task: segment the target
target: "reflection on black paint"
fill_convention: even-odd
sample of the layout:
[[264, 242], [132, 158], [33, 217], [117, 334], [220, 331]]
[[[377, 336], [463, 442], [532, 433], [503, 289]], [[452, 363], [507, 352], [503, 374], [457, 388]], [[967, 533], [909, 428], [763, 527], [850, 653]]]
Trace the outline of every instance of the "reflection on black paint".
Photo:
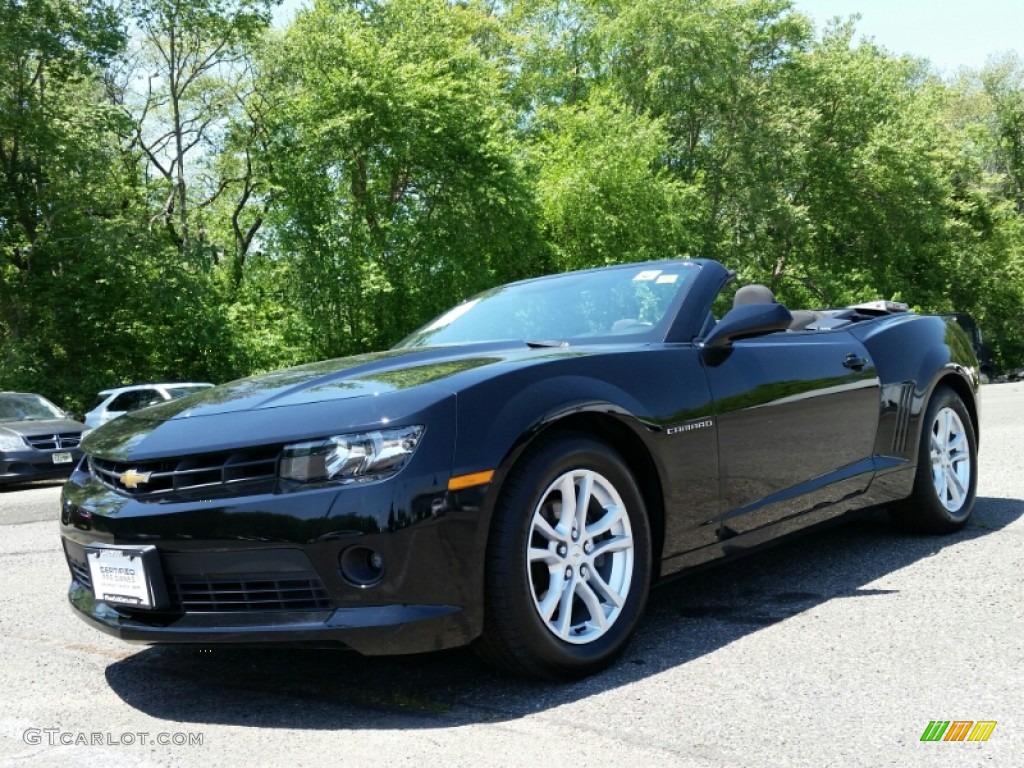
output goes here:
[[406, 389], [435, 381], [466, 371], [483, 366], [500, 362], [504, 358], [496, 357], [475, 357], [463, 359], [439, 362], [405, 368], [377, 371], [356, 377], [351, 381], [361, 381], [374, 382], [386, 385], [393, 390]]
[[773, 405], [798, 399], [802, 396], [816, 396], [827, 390], [846, 391], [877, 386], [877, 373], [872, 367], [862, 372], [844, 376], [825, 377], [812, 379], [793, 379], [767, 383], [742, 393], [721, 398], [716, 401], [718, 411], [724, 413], [768, 405]]

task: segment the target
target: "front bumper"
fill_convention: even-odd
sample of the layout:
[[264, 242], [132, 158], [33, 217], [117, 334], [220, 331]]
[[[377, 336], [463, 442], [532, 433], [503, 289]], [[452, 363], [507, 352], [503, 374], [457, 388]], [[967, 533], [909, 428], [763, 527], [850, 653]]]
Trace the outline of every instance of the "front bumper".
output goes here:
[[465, 610], [457, 606], [441, 605], [373, 605], [320, 611], [263, 611], [234, 614], [184, 613], [164, 624], [151, 623], [156, 616], [145, 617], [112, 607], [94, 598], [91, 589], [74, 579], [67, 595], [79, 616], [92, 626], [126, 641], [145, 644], [248, 645], [279, 644], [304, 647], [349, 648], [365, 655], [382, 655], [416, 653], [468, 644], [476, 635], [470, 632]]
[[[350, 648], [368, 655], [415, 653], [466, 645], [481, 633], [483, 624], [483, 575], [487, 522], [484, 507], [488, 486], [448, 492], [450, 451], [420, 453], [396, 476], [376, 483], [210, 499], [147, 501], [114, 491], [89, 475], [84, 466], [65, 485], [61, 503], [61, 536], [72, 579], [68, 594], [73, 608], [88, 624], [127, 641], [151, 644], [276, 644]], [[89, 547], [155, 548], [155, 564], [150, 574], [159, 597], [150, 610], [96, 599], [92, 588]], [[378, 553], [384, 563], [380, 575], [361, 582], [344, 566], [351, 551]]]
[[[79, 448], [54, 451], [43, 451], [32, 449], [17, 451], [0, 452], [0, 483], [62, 478], [67, 478], [81, 458], [82, 454]], [[55, 464], [52, 457], [56, 453], [71, 453], [71, 462]]]

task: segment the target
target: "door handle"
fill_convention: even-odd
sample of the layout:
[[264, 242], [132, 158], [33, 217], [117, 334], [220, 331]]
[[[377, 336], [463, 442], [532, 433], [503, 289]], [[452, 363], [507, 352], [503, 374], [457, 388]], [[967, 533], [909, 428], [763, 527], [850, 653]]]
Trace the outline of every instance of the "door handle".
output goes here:
[[861, 370], [863, 368], [868, 364], [868, 360], [854, 353], [850, 353], [844, 358], [843, 363], [844, 367], [857, 371]]

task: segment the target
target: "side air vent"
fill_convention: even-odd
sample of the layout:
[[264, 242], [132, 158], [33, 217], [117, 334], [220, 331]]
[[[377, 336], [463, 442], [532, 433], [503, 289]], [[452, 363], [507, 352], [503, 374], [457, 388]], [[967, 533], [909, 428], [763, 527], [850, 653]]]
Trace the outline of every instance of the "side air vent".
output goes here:
[[914, 391], [914, 386], [912, 382], [904, 382], [900, 389], [896, 417], [896, 422], [893, 435], [892, 449], [895, 454], [905, 453], [909, 429], [909, 422]]

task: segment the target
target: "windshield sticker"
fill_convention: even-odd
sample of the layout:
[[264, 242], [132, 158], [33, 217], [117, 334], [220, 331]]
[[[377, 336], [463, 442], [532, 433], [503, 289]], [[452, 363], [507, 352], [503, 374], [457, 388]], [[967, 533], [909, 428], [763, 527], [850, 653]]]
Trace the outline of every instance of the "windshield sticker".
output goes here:
[[658, 276], [656, 280], [656, 284], [672, 284], [678, 281], [679, 274], [663, 274]]
[[633, 279], [635, 281], [654, 281], [662, 274], [661, 270], [645, 270], [637, 274]]

